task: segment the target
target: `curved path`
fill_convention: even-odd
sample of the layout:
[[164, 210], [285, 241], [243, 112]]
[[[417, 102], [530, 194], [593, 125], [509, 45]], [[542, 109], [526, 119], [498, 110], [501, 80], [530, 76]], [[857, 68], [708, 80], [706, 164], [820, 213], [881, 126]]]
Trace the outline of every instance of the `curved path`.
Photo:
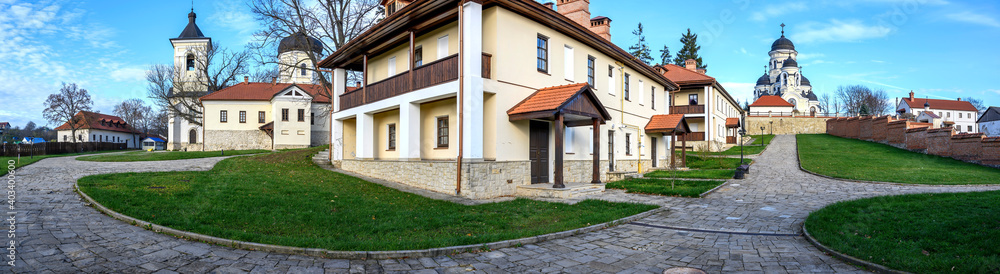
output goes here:
[[999, 186], [933, 186], [856, 183], [825, 179], [798, 170], [794, 136], [777, 136], [766, 151], [757, 158], [747, 179], [734, 181], [702, 199], [626, 194], [616, 189], [591, 198], [659, 204], [671, 210], [635, 222], [599, 231], [522, 247], [500, 249], [489, 252], [428, 258], [377, 260], [342, 260], [241, 250], [184, 240], [142, 229], [101, 214], [86, 205], [73, 190], [74, 181], [85, 175], [131, 171], [207, 170], [223, 158], [216, 158], [157, 162], [101, 163], [75, 161], [75, 157], [49, 158], [23, 168], [17, 171], [18, 206], [27, 210], [18, 210], [18, 260], [14, 272], [123, 272], [196, 273], [289, 272], [298, 273], [397, 272], [438, 273], [467, 272], [507, 273], [520, 272], [598, 272], [657, 273], [674, 266], [696, 267], [711, 272], [863, 272], [857, 268], [821, 253], [801, 236], [801, 225], [808, 213], [836, 201], [876, 196], [909, 193], [1000, 190]]

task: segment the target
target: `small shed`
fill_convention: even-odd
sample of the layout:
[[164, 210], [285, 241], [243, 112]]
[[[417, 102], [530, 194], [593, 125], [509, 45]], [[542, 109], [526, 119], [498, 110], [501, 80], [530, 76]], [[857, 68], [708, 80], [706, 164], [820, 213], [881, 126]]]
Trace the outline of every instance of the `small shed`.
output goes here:
[[142, 149], [145, 150], [153, 149], [154, 150], [165, 150], [166, 145], [166, 141], [160, 138], [156, 137], [148, 137], [142, 140]]
[[42, 138], [36, 137], [24, 137], [22, 141], [22, 143], [27, 144], [34, 144], [43, 143], [47, 142]]

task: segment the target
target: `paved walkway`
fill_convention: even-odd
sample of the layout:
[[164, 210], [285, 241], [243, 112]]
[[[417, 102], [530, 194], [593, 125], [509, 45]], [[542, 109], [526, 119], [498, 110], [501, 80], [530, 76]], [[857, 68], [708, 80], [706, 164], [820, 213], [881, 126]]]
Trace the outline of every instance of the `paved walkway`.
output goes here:
[[18, 212], [19, 257], [15, 272], [127, 272], [192, 273], [291, 272], [295, 273], [396, 272], [434, 273], [481, 272], [493, 273], [548, 272], [590, 273], [594, 272], [661, 273], [666, 267], [683, 266], [699, 268], [711, 272], [862, 272], [856, 268], [821, 253], [801, 237], [801, 223], [810, 212], [836, 201], [883, 195], [909, 193], [996, 190], [1000, 187], [937, 186], [908, 186], [843, 182], [813, 176], [798, 170], [794, 136], [779, 136], [756, 161], [747, 180], [735, 181], [702, 199], [625, 194], [614, 189], [593, 198], [659, 204], [671, 210], [633, 223], [581, 235], [515, 248], [506, 248], [483, 253], [425, 258], [390, 260], [339, 260], [241, 250], [188, 241], [148, 231], [105, 216], [84, 204], [72, 189], [74, 180], [90, 174], [132, 171], [206, 170], [222, 159], [216, 158], [162, 162], [107, 163], [78, 162], [72, 157], [46, 159], [18, 170], [19, 207], [27, 209]]

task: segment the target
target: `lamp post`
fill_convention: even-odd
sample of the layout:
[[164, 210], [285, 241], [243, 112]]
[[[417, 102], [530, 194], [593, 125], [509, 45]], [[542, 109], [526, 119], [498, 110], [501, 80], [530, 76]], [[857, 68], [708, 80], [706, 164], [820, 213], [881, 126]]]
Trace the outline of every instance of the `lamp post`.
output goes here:
[[741, 151], [741, 166], [744, 162], [744, 155], [742, 137], [746, 134], [746, 130], [742, 128], [740, 129], [739, 129], [738, 133], [740, 136], [740, 140], [739, 140]]
[[770, 127], [770, 132], [773, 136], [773, 121], [769, 121]]
[[[761, 134], [761, 138], [765, 138], [764, 137], [764, 131], [765, 127], [763, 126], [760, 127], [760, 128], [762, 132]], [[763, 145], [763, 139], [761, 141], [761, 145]]]

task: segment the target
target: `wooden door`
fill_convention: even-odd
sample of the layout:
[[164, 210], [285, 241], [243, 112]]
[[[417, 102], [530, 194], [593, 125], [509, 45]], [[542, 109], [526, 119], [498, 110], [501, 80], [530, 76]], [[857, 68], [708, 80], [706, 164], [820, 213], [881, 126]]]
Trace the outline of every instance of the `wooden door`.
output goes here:
[[530, 121], [529, 159], [531, 164], [531, 184], [545, 183], [549, 182], [548, 158], [549, 154], [549, 123], [538, 121]]
[[657, 166], [657, 138], [653, 137], [651, 137], [651, 148], [652, 162], [652, 166], [655, 167]]

